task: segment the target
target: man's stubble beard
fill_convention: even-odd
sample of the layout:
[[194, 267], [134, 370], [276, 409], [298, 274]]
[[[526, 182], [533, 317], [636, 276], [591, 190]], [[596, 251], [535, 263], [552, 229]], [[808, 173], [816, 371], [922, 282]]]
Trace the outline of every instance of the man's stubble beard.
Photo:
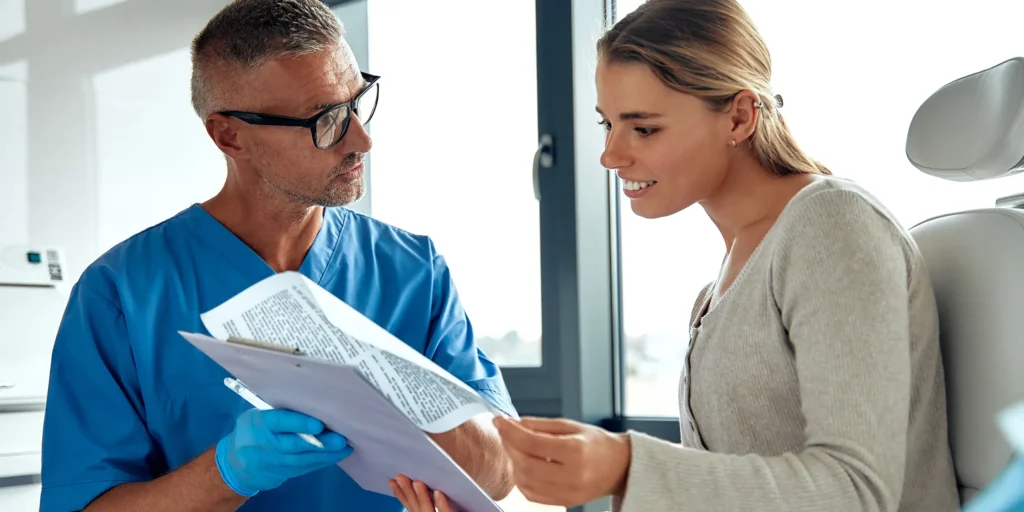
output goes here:
[[336, 207], [347, 206], [361, 199], [365, 194], [365, 173], [355, 180], [348, 182], [340, 182], [337, 177], [363, 161], [364, 155], [357, 153], [348, 155], [336, 166], [332, 169], [319, 193], [306, 189], [300, 183], [288, 179], [290, 173], [286, 172], [281, 175], [276, 175], [265, 170], [270, 166], [260, 165], [258, 169], [260, 179], [263, 183], [268, 194], [276, 192], [306, 206]]
[[[338, 176], [365, 162], [365, 155], [360, 153], [350, 153], [339, 164], [332, 169], [322, 196], [323, 200], [319, 205], [327, 207], [342, 206], [347, 206], [361, 199], [365, 193], [365, 167], [363, 172], [357, 179], [347, 182], [339, 182]], [[334, 194], [335, 190], [341, 194]]]

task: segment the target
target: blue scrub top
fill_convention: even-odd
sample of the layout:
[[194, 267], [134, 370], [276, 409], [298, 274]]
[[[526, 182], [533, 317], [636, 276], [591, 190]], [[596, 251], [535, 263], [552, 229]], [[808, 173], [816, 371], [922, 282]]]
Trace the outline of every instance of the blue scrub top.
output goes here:
[[[232, 430], [237, 415], [252, 407], [222, 384], [227, 372], [177, 334], [179, 330], [207, 333], [199, 316], [274, 272], [259, 256], [197, 204], [174, 217], [123, 242], [92, 263], [74, 287], [55, 342], [43, 436], [41, 512], [80, 510], [104, 491], [124, 482], [147, 481], [180, 467], [208, 449]], [[414, 235], [344, 208], [327, 208], [321, 228], [299, 271], [465, 382], [501, 410], [516, 415], [498, 367], [477, 348], [469, 319], [461, 306], [448, 267], [427, 237]], [[240, 511], [326, 510], [402, 511], [397, 499], [363, 490], [339, 468], [333, 465], [252, 497]]]

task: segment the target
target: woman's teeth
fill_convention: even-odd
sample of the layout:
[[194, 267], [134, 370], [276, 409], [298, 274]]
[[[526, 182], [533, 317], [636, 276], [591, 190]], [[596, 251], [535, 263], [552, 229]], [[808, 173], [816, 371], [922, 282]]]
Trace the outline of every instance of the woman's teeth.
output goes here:
[[635, 181], [623, 180], [623, 186], [624, 190], [634, 191], [643, 189], [648, 187], [656, 183], [656, 181], [649, 181], [641, 182]]

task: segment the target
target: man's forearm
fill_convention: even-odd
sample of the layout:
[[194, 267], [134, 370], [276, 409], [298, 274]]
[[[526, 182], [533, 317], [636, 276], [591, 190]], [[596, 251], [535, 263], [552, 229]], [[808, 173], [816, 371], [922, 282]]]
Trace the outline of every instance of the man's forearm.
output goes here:
[[112, 488], [92, 502], [85, 510], [89, 512], [99, 512], [114, 511], [120, 512], [207, 511], [234, 511], [245, 502], [246, 498], [232, 491], [224, 482], [216, 466], [214, 449], [210, 449], [192, 461], [178, 469], [149, 482], [128, 483]]
[[472, 419], [452, 430], [439, 434], [431, 435], [435, 442], [445, 450], [459, 466], [463, 468], [492, 499], [499, 501], [510, 493], [514, 485], [511, 462], [504, 450], [496, 430], [491, 422], [487, 420]]

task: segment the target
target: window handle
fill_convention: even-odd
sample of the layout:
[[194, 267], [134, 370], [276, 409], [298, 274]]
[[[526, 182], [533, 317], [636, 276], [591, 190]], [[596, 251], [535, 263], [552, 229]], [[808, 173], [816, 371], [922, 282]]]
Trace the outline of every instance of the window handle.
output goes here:
[[553, 138], [548, 134], [543, 134], [540, 139], [538, 148], [535, 153], [533, 165], [533, 184], [535, 199], [539, 201], [540, 199], [539, 173], [541, 168], [551, 168], [554, 164], [554, 145]]

